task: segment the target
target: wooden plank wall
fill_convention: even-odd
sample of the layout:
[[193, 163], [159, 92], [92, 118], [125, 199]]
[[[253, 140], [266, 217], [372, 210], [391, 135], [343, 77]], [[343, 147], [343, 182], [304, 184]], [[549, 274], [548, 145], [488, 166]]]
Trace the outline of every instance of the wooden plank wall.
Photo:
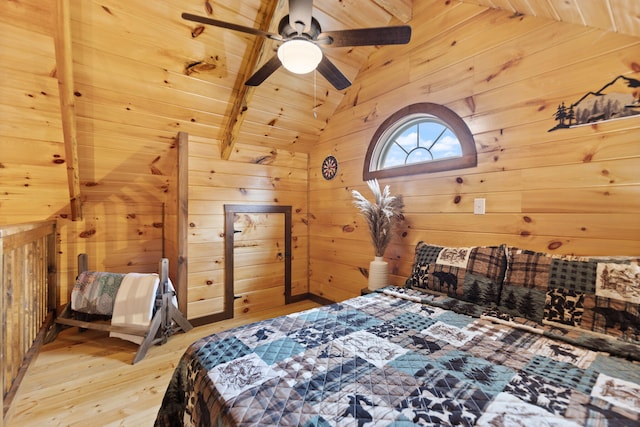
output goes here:
[[[61, 303], [66, 301], [76, 274], [76, 254], [89, 253], [89, 269], [119, 272], [155, 271], [163, 250], [162, 235], [168, 236], [164, 249], [171, 258], [171, 273], [176, 274], [178, 245], [176, 222], [178, 129], [191, 136], [188, 156], [190, 232], [187, 250], [192, 257], [189, 266], [189, 317], [197, 317], [215, 311], [223, 278], [223, 203], [291, 204], [294, 212], [294, 295], [307, 293], [307, 154], [297, 154], [268, 147], [253, 149], [241, 144], [228, 162], [221, 162], [219, 141], [226, 118], [226, 103], [213, 101], [200, 95], [208, 92], [227, 99], [233, 94], [222, 92], [214, 72], [185, 76], [183, 54], [194, 47], [186, 24], [178, 17], [184, 6], [176, 2], [166, 7], [142, 2], [73, 2], [71, 13], [72, 50], [75, 82], [79, 165], [83, 215], [82, 221], [71, 221], [55, 61], [53, 17], [55, 2], [26, 1], [0, 3], [0, 30], [5, 34], [0, 41], [0, 74], [4, 83], [0, 86], [0, 188], [0, 225], [57, 217], [61, 281]], [[171, 47], [157, 32], [174, 31]], [[122, 29], [131, 27], [143, 34], [137, 38]], [[234, 64], [242, 58], [242, 49], [234, 49]], [[198, 45], [217, 39], [213, 34], [202, 38]], [[138, 22], [141, 14], [156, 26]], [[265, 301], [251, 301], [251, 306], [263, 306]], [[167, 19], [174, 30], [167, 29]]]
[[[224, 204], [252, 204], [292, 206], [292, 295], [299, 295], [308, 293], [308, 275], [307, 185], [308, 154], [236, 144], [229, 160], [221, 160], [219, 142], [199, 135], [189, 135], [189, 167], [188, 262], [188, 306], [187, 315], [190, 320], [223, 312], [224, 305]], [[275, 291], [262, 292], [259, 285], [250, 290], [240, 282], [235, 294], [240, 297], [234, 304], [235, 314], [239, 316], [269, 307], [284, 305], [284, 298], [268, 296]], [[243, 274], [237, 277], [241, 282], [249, 276], [262, 277], [263, 261], [259, 257], [253, 260], [245, 258], [236, 261], [236, 266], [242, 267]], [[272, 240], [258, 238], [257, 244], [271, 254]], [[284, 285], [281, 291], [284, 296]]]
[[[409, 103], [427, 101], [447, 105], [464, 118], [474, 133], [479, 153], [477, 169], [389, 180], [393, 190], [403, 193], [407, 201], [406, 237], [395, 242], [388, 253], [396, 282], [400, 282], [410, 270], [412, 247], [420, 238], [444, 244], [506, 243], [570, 253], [638, 253], [638, 170], [637, 118], [548, 133], [557, 103], [573, 100], [619, 75], [637, 76], [640, 66], [638, 38], [451, 1], [414, 1], [413, 42], [407, 46], [383, 47], [375, 50], [310, 154], [294, 143], [300, 134], [271, 124], [280, 123], [272, 113], [255, 108], [230, 162], [221, 161], [218, 153], [232, 92], [219, 81], [235, 78], [244, 54], [242, 38], [209, 30], [194, 42], [179, 15], [185, 6], [177, 2], [73, 2], [71, 22], [80, 178], [84, 220], [71, 221], [56, 73], [52, 21], [54, 1], [0, 1], [0, 117], [0, 225], [55, 218], [58, 222], [62, 303], [76, 274], [76, 254], [87, 251], [91, 269], [115, 271], [154, 271], [162, 254], [163, 205], [175, 198], [176, 131], [189, 133], [188, 318], [214, 313], [220, 305], [223, 279], [223, 203], [291, 204], [294, 214], [293, 295], [307, 293], [307, 275], [312, 274], [312, 293], [336, 300], [356, 294], [366, 282], [359, 269], [367, 267], [372, 255], [366, 231], [351, 202], [350, 189], [367, 190], [361, 178], [362, 159], [372, 133], [386, 117]], [[309, 89], [302, 94], [282, 85], [283, 117], [298, 117], [311, 132], [299, 139], [306, 141], [326, 126], [313, 118], [309, 111], [299, 111], [289, 103], [301, 96], [314, 108]], [[185, 75], [185, 61], [197, 49], [209, 55], [227, 46], [231, 52], [216, 72]], [[320, 177], [320, 163], [330, 153], [340, 161], [339, 177], [327, 183]], [[470, 214], [474, 197], [487, 199], [487, 215], [479, 217]], [[273, 149], [270, 138], [277, 134], [294, 149]], [[360, 57], [365, 50], [355, 49], [345, 56]], [[271, 133], [253, 123], [270, 123]], [[255, 97], [270, 101], [275, 92]], [[319, 106], [321, 113], [334, 99]], [[173, 222], [177, 212], [167, 212]]]
[[[505, 243], [531, 249], [561, 253], [611, 255], [640, 255], [640, 145], [638, 141], [640, 121], [638, 117], [547, 133], [556, 124], [552, 117], [560, 102], [573, 102], [592, 89], [596, 90], [619, 75], [640, 78], [640, 39], [633, 37], [533, 17], [515, 16], [510, 13], [461, 3], [431, 0], [414, 2], [413, 40], [408, 46], [379, 48], [369, 59], [310, 156], [310, 292], [336, 301], [355, 295], [367, 282], [360, 269], [368, 268], [373, 253], [364, 222], [351, 203], [351, 189], [369, 193], [362, 179], [363, 157], [371, 137], [381, 122], [400, 108], [416, 102], [432, 102], [447, 106], [463, 118], [474, 134], [478, 155], [477, 168], [385, 180], [393, 192], [403, 194], [406, 204], [406, 218], [403, 233], [386, 252], [395, 285], [403, 283], [411, 268], [414, 245], [420, 240], [442, 245], [461, 246]], [[330, 153], [339, 161], [338, 177], [326, 182], [320, 174], [321, 162]], [[473, 198], [486, 198], [486, 216], [473, 214]]]
[[236, 299], [234, 311], [244, 311], [249, 308], [248, 304], [253, 301], [253, 309], [265, 309], [271, 306], [283, 306], [285, 302], [285, 268], [284, 257], [285, 215], [281, 213], [235, 213], [234, 218], [234, 295], [245, 297]]
[[57, 81], [55, 77], [55, 55], [51, 24], [56, 2], [38, 2], [26, 7], [14, 7], [13, 2], [2, 2], [0, 12], [0, 30], [4, 34], [0, 39], [0, 118], [0, 189], [0, 224], [22, 223], [41, 220], [64, 211], [69, 204], [68, 193], [57, 189], [66, 189], [67, 181]]
[[[162, 210], [170, 174], [175, 167], [175, 128], [157, 112], [162, 108], [147, 105], [152, 113], [140, 113], [131, 106], [145, 102], [133, 93], [117, 94], [109, 82], [93, 78], [94, 86], [76, 86], [78, 146], [82, 200], [85, 208], [83, 221], [72, 222], [67, 186], [66, 165], [57, 82], [53, 33], [55, 2], [0, 2], [0, 28], [5, 35], [0, 39], [0, 75], [3, 83], [0, 87], [0, 148], [0, 183], [2, 190], [0, 197], [0, 224], [12, 224], [52, 218], [58, 218], [62, 302], [66, 302], [69, 286], [75, 279], [77, 253], [88, 252], [90, 269], [125, 272], [132, 271], [148, 272], [156, 270], [161, 255]], [[111, 57], [101, 56], [89, 47], [74, 45], [77, 74], [85, 72], [87, 62], [105, 70], [105, 63], [95, 63], [97, 57], [106, 62]], [[130, 101], [118, 109], [105, 109], [105, 98], [117, 95], [123, 96]], [[76, 20], [84, 8], [74, 7], [71, 19]], [[95, 111], [99, 112], [100, 120], [89, 119]], [[82, 27], [75, 23], [72, 32]]]

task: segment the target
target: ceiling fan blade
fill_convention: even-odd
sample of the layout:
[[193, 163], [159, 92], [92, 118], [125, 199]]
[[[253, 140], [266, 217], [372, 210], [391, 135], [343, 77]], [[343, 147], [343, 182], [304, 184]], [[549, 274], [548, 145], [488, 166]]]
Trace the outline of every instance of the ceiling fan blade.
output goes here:
[[278, 35], [253, 28], [217, 20], [212, 18], [195, 15], [188, 13], [182, 13], [182, 18], [186, 20], [215, 26], [233, 30], [250, 34], [259, 36], [263, 36], [270, 39], [277, 40], [282, 40], [282, 37]]
[[324, 55], [316, 70], [324, 77], [338, 90], [343, 90], [351, 85], [351, 83], [347, 77]]
[[296, 29], [299, 35], [300, 33], [309, 31], [311, 27], [313, 0], [289, 0], [289, 22], [292, 28]]
[[265, 80], [282, 65], [280, 60], [276, 54], [252, 75], [245, 83], [245, 85], [252, 86], [257, 86], [261, 84]]
[[327, 46], [336, 47], [361, 46], [407, 44], [410, 40], [411, 36], [411, 26], [391, 26], [385, 27], [343, 30], [329, 31], [323, 32], [318, 37], [319, 39], [327, 36], [334, 40]]

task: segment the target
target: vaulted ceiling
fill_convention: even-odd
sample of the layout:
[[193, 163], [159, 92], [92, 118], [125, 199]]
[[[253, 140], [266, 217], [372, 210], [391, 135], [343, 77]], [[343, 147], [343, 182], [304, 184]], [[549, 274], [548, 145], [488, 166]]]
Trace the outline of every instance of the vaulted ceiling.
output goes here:
[[[186, 41], [185, 64], [197, 64], [192, 67], [187, 66], [186, 73], [197, 79], [203, 79], [224, 87], [221, 91], [215, 93], [216, 103], [222, 108], [219, 112], [221, 132], [217, 136], [221, 141], [223, 156], [228, 156], [234, 143], [265, 145], [295, 151], [307, 152], [317, 139], [341, 101], [345, 91], [338, 91], [318, 73], [314, 72], [304, 75], [297, 75], [280, 68], [256, 88], [245, 86], [244, 82], [260, 67], [273, 56], [280, 42], [212, 26], [183, 22], [190, 32], [195, 30], [202, 33]], [[313, 15], [325, 30], [377, 27], [406, 22], [411, 18], [411, 0], [334, 1], [318, 0], [314, 2]], [[288, 1], [245, 1], [226, 6], [212, 2], [194, 2], [183, 11], [278, 34], [278, 22], [288, 13]], [[375, 47], [339, 48], [324, 48], [324, 54], [351, 80], [355, 79], [360, 68]]]
[[[188, 57], [184, 63], [197, 64], [185, 71], [193, 77], [224, 85], [224, 90], [216, 95], [216, 104], [224, 105], [221, 140], [223, 156], [228, 156], [234, 143], [238, 142], [286, 148], [293, 151], [309, 151], [346, 93], [335, 89], [319, 74], [295, 75], [282, 69], [275, 72], [258, 88], [245, 87], [243, 82], [273, 55], [279, 43], [232, 31], [204, 25], [204, 32], [186, 44]], [[640, 2], [633, 0], [598, 0], [586, 2], [575, 0], [464, 0], [460, 1], [446, 1], [454, 8], [458, 2], [505, 10], [513, 13], [560, 21], [616, 32], [640, 36]], [[355, 1], [315, 0], [313, 14], [325, 30], [363, 28], [408, 23], [412, 16], [412, 0], [379, 0]], [[242, 1], [228, 7], [208, 2], [192, 2], [185, 11], [277, 33], [277, 24], [288, 11], [287, 0], [255, 2]], [[324, 52], [352, 82], [368, 57], [376, 47], [355, 47], [351, 48], [325, 48]], [[184, 23], [192, 29], [199, 27], [191, 23]]]
[[640, 2], [632, 0], [501, 0], [463, 0], [461, 2], [505, 10], [515, 13], [549, 19], [626, 34], [640, 37]]
[[[159, 128], [170, 126], [186, 130], [197, 128], [197, 133], [205, 134], [220, 141], [224, 158], [229, 156], [235, 143], [252, 144], [303, 152], [309, 151], [349, 89], [338, 91], [316, 72], [297, 76], [280, 68], [257, 88], [245, 86], [244, 81], [273, 55], [279, 43], [262, 37], [184, 20], [180, 15], [185, 12], [275, 33], [280, 19], [288, 13], [288, 0], [249, 0], [234, 2], [203, 0], [152, 2], [137, 0], [123, 2], [114, 0], [78, 2], [72, 0], [69, 15], [70, 43], [63, 55], [58, 55], [58, 62], [67, 60], [75, 76], [64, 81], [68, 90], [76, 94], [78, 107], [76, 113], [81, 116], [128, 112], [128, 121], [150, 120], [149, 115], [167, 120]], [[510, 12], [640, 36], [640, 2], [632, 0], [472, 0], [446, 0], [451, 7], [464, 3], [506, 10]], [[312, 13], [325, 30], [375, 27], [406, 23], [412, 19], [412, 0], [315, 0]], [[380, 47], [346, 47], [342, 48], [324, 48], [324, 53], [353, 82], [370, 53]], [[59, 35], [64, 22], [59, 20], [56, 27]]]
[[[2, 10], [5, 22], [15, 19], [44, 35], [56, 35], [57, 43], [54, 56], [50, 51], [21, 58], [25, 66], [42, 67], [42, 60], [51, 60], [48, 69], [61, 80], [61, 87], [67, 94], [67, 110], [63, 106], [62, 118], [67, 128], [74, 128], [80, 145], [90, 132], [108, 131], [118, 133], [117, 122], [128, 128], [124, 134], [130, 137], [136, 128], [155, 129], [158, 133], [182, 130], [219, 141], [224, 158], [229, 155], [236, 143], [282, 148], [295, 152], [309, 152], [349, 89], [338, 91], [316, 72], [298, 76], [280, 68], [256, 88], [244, 86], [244, 81], [273, 55], [279, 43], [262, 37], [184, 20], [180, 15], [185, 12], [276, 33], [278, 21], [288, 13], [288, 0], [249, 0], [226, 2], [211, 0], [169, 0], [160, 2], [140, 0], [57, 0], [67, 13], [55, 21], [55, 2], [21, 1], [5, 1]], [[640, 36], [640, 2], [636, 0], [421, 0], [420, 7], [444, 2], [450, 7], [477, 5], [480, 12], [486, 8], [499, 8], [510, 12], [636, 36]], [[420, 25], [411, 21], [413, 0], [314, 0], [313, 15], [325, 30], [375, 27], [407, 23]], [[323, 48], [325, 55], [353, 82], [367, 57], [380, 46]], [[4, 37], [15, 39], [16, 52], [25, 47], [20, 35], [5, 33]], [[76, 138], [67, 131], [65, 138], [67, 145], [73, 144]]]

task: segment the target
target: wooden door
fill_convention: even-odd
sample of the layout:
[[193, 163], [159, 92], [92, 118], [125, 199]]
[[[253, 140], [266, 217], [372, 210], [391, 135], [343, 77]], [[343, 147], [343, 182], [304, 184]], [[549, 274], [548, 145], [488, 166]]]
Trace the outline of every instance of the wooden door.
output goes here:
[[291, 298], [291, 206], [225, 205], [225, 312], [228, 317], [234, 317], [234, 313], [243, 314], [284, 305], [289, 303]]

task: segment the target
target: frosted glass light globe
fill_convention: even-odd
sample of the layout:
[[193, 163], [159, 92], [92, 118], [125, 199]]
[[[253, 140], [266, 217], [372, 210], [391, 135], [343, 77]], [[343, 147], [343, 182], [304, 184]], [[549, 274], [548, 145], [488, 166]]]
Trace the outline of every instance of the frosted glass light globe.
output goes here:
[[295, 39], [284, 42], [278, 49], [277, 54], [282, 64], [285, 68], [293, 73], [300, 74], [305, 74], [315, 70], [322, 58], [322, 52], [320, 48], [312, 42], [302, 39]]

